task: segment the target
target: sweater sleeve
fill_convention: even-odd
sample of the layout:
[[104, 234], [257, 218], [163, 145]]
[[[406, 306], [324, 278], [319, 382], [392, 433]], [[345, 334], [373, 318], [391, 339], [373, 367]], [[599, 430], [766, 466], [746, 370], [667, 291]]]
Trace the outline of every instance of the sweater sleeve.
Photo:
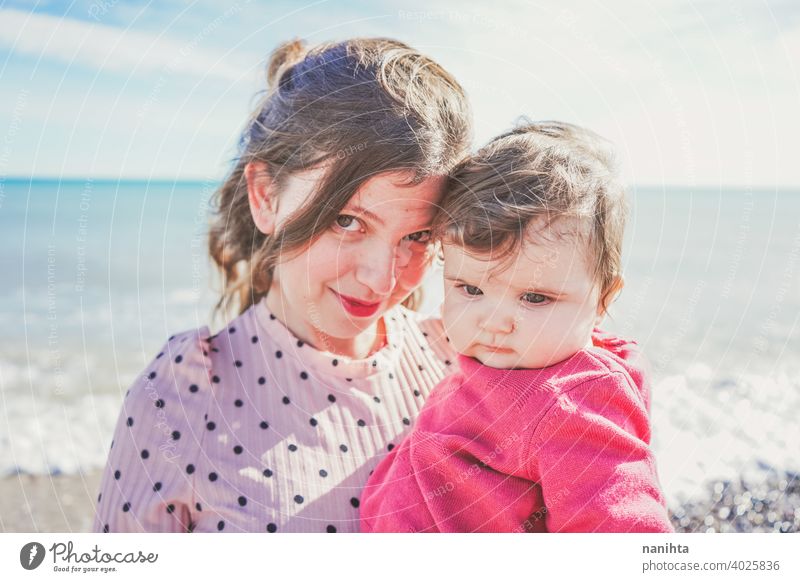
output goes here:
[[208, 402], [210, 381], [208, 327], [176, 334], [164, 344], [157, 355], [131, 385], [124, 398], [101, 481], [92, 532], [191, 532], [194, 461], [203, 433], [202, 416]]
[[527, 457], [532, 478], [540, 482], [546, 509], [539, 516], [544, 517], [547, 530], [553, 532], [673, 532], [658, 479], [654, 456], [649, 448], [650, 432], [646, 406], [624, 374], [613, 372], [585, 382], [557, 396], [555, 402], [542, 419], [533, 433]]

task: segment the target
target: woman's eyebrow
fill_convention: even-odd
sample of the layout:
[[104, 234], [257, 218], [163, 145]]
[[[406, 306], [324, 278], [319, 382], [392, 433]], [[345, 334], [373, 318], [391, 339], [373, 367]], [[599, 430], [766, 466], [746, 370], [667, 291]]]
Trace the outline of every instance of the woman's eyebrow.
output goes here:
[[342, 211], [354, 212], [353, 213], [362, 215], [376, 222], [382, 226], [385, 226], [385, 222], [381, 218], [375, 214], [361, 207], [356, 205], [352, 205], [348, 204]]

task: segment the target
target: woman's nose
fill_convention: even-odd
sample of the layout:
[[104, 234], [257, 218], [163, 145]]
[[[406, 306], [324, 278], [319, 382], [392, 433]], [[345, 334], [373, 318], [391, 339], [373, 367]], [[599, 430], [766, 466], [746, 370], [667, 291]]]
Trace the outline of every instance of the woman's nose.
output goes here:
[[390, 294], [396, 285], [397, 250], [395, 246], [387, 243], [379, 242], [371, 242], [368, 249], [360, 256], [355, 276], [356, 280], [367, 287], [376, 295], [385, 296]]

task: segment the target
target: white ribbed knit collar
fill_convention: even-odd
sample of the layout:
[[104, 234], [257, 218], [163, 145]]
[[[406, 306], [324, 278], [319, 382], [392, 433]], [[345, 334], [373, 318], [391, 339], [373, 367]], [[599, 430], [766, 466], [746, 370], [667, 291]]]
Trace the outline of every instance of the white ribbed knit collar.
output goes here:
[[383, 316], [388, 343], [380, 350], [364, 359], [354, 359], [324, 351], [315, 348], [296, 337], [267, 307], [265, 297], [251, 308], [259, 325], [287, 356], [299, 359], [308, 367], [314, 368], [319, 373], [346, 378], [363, 378], [382, 373], [389, 369], [394, 369], [398, 357], [401, 352], [405, 325], [404, 308], [398, 304]]

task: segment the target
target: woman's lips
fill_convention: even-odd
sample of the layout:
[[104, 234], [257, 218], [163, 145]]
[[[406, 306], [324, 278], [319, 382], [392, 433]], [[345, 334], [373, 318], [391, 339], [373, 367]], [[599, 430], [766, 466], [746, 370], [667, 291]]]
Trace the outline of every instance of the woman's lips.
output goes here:
[[333, 291], [348, 313], [356, 317], [368, 317], [374, 315], [380, 307], [381, 301], [372, 303], [364, 302], [354, 298], [337, 293]]

